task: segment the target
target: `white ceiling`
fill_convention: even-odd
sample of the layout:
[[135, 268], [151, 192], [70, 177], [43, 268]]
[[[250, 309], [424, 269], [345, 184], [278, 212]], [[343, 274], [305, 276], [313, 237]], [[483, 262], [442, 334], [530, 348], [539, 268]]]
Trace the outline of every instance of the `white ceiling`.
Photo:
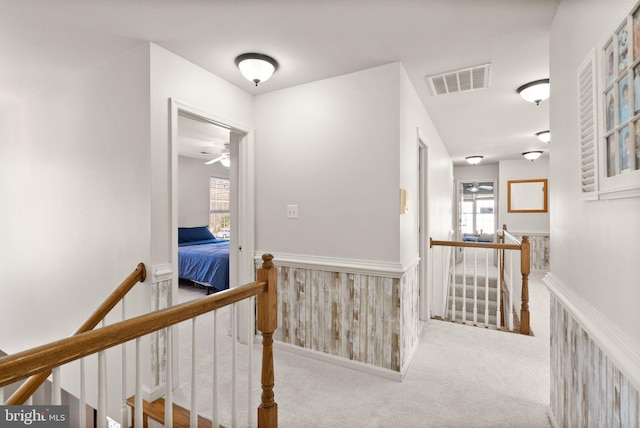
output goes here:
[[[516, 93], [516, 88], [530, 81], [548, 77], [548, 34], [559, 0], [211, 0], [0, 0], [0, 108], [4, 108], [36, 94], [146, 41], [151, 41], [216, 74], [250, 93], [258, 94], [398, 61], [402, 63], [456, 164], [463, 164], [466, 156], [474, 154], [485, 155], [484, 164], [504, 159], [521, 159], [520, 153], [531, 150], [549, 151], [550, 145], [538, 141], [534, 133], [548, 129], [548, 100], [538, 106], [524, 102]], [[424, 76], [491, 62], [489, 89], [437, 96], [433, 95]], [[241, 76], [234, 63], [235, 56], [247, 52], [260, 52], [274, 57], [281, 66], [272, 78], [256, 87]]]

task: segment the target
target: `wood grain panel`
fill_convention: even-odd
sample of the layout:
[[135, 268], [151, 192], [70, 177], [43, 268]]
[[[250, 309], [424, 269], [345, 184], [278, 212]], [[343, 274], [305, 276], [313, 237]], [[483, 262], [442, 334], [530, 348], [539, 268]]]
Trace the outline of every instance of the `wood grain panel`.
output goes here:
[[312, 269], [305, 267], [277, 266], [279, 288], [278, 315], [279, 325], [273, 336], [275, 340], [305, 348], [395, 371], [400, 371], [417, 340], [418, 322], [418, 294], [417, 267], [413, 267], [400, 278], [358, 273], [338, 272], [325, 269]]
[[640, 395], [619, 370], [564, 307], [552, 295], [551, 300], [551, 410], [559, 425], [570, 427], [576, 426], [593, 427], [640, 427]]

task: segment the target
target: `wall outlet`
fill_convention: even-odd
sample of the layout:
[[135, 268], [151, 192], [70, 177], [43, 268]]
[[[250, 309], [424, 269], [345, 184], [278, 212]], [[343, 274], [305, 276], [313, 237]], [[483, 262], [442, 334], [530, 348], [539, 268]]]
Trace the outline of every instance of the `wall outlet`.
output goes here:
[[298, 218], [298, 206], [296, 205], [288, 205], [287, 208], [287, 218], [290, 219], [294, 219]]

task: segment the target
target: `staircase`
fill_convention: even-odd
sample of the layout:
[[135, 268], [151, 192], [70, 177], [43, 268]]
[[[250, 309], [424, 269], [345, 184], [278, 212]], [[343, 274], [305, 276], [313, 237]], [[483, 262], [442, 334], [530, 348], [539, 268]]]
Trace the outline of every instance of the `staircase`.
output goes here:
[[[476, 325], [485, 325], [485, 296], [486, 290], [485, 283], [488, 282], [488, 312], [489, 316], [486, 322], [491, 327], [495, 328], [498, 323], [496, 318], [497, 308], [497, 277], [491, 275], [487, 282], [484, 276], [477, 276], [476, 302], [477, 312]], [[457, 322], [462, 322], [463, 318], [463, 307], [466, 309], [465, 324], [474, 324], [474, 276], [471, 272], [466, 274], [466, 287], [463, 283], [463, 273], [456, 273], [455, 284], [455, 293], [454, 291], [456, 315], [453, 319]], [[451, 308], [451, 302], [447, 306]]]
[[[159, 398], [151, 403], [143, 399], [143, 428], [148, 428], [148, 420], [151, 419], [159, 423], [164, 426], [165, 422], [165, 402], [163, 398]], [[173, 403], [173, 427], [180, 428], [190, 428], [190, 411], [181, 406]], [[197, 428], [212, 428], [212, 421], [199, 415], [198, 414], [197, 423]], [[127, 399], [127, 403], [132, 409], [132, 413], [134, 413], [135, 407], [135, 396], [132, 396]], [[221, 424], [219, 428], [224, 428]]]

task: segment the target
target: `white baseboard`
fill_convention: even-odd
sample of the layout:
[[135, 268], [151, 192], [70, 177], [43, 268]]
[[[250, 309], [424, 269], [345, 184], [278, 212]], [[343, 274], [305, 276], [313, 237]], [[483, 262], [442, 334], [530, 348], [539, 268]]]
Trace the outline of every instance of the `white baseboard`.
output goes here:
[[636, 390], [640, 391], [640, 344], [633, 340], [608, 319], [550, 272], [543, 279], [553, 297], [566, 309], [587, 333], [592, 340], [596, 343], [607, 357], [626, 378], [629, 383], [633, 385]]
[[145, 400], [151, 403], [159, 398], [164, 397], [165, 393], [165, 385], [161, 384], [153, 387], [149, 387], [145, 385], [141, 386], [143, 400]]
[[389, 369], [374, 366], [356, 361], [349, 360], [345, 358], [335, 356], [310, 349], [297, 346], [274, 340], [273, 345], [274, 348], [328, 363], [347, 368], [393, 380], [401, 382], [403, 379], [403, 374]]

